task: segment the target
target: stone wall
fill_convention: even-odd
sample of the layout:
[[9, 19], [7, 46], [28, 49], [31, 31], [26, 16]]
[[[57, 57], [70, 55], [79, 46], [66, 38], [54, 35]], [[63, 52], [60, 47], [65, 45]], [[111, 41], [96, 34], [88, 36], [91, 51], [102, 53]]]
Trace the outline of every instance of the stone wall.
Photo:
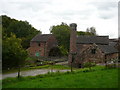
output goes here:
[[[82, 46], [84, 47], [83, 49], [85, 50], [80, 49], [82, 50], [79, 50], [78, 54], [77, 54], [75, 63], [78, 65], [89, 61], [97, 63], [99, 63], [103, 62], [104, 58], [104, 53], [102, 53], [101, 49], [100, 49], [94, 44], [90, 44], [92, 45], [86, 45]], [[95, 50], [95, 53], [92, 52], [92, 50]], [[87, 47], [85, 47], [85, 46], [86, 46]], [[81, 51], [82, 51], [82, 52], [81, 53]]]
[[106, 57], [107, 60], [118, 59], [118, 53], [110, 53], [112, 54], [107, 54]]

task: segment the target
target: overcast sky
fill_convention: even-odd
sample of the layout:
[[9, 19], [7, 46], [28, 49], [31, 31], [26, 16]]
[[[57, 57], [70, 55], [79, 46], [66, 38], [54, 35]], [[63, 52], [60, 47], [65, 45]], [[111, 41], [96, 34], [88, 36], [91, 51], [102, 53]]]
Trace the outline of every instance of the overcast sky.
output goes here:
[[71, 23], [77, 23], [77, 30], [80, 31], [86, 31], [86, 28], [94, 26], [96, 29], [98, 35], [109, 35], [110, 38], [117, 38], [118, 36], [118, 1], [120, 0], [1, 0], [0, 3], [0, 15], [6, 15], [12, 18], [25, 21], [26, 20], [34, 27], [39, 30], [41, 30], [43, 34], [45, 33], [49, 33], [49, 30], [52, 25], [58, 25], [62, 23], [60, 22], [64, 22], [68, 24], [68, 25]]

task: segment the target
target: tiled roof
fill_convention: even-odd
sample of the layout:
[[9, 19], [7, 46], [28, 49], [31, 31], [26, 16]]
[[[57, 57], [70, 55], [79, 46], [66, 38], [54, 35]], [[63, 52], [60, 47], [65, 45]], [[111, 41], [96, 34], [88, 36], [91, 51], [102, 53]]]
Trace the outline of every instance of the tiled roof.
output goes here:
[[42, 42], [46, 42], [49, 38], [49, 37], [53, 35], [51, 34], [38, 34], [30, 41]]
[[80, 44], [91, 44], [95, 43], [96, 44], [109, 44], [109, 37], [107, 36], [91, 36], [86, 35], [82, 36], [78, 36], [77, 39], [77, 43]]
[[105, 54], [116, 53], [119, 51], [113, 46], [107, 45], [98, 45], [98, 46]]
[[114, 46], [118, 43], [116, 42], [109, 42], [110, 47], [111, 46]]
[[77, 45], [77, 52], [80, 53], [81, 53], [89, 47], [90, 46], [86, 46], [77, 44], [76, 47]]

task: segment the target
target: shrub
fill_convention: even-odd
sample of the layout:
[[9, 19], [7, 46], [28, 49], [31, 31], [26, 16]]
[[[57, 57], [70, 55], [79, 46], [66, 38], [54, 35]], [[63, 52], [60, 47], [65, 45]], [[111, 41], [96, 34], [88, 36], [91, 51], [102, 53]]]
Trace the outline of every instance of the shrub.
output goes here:
[[109, 64], [108, 63], [107, 68], [116, 68], [118, 66], [115, 64]]
[[89, 68], [90, 71], [92, 69], [90, 68], [97, 65], [93, 62], [87, 62], [83, 64], [84, 67]]

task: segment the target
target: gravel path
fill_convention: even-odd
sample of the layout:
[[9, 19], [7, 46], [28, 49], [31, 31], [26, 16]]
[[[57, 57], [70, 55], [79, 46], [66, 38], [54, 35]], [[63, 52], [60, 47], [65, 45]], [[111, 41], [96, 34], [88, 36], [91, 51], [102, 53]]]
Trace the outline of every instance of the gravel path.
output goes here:
[[[21, 70], [21, 74], [20, 72], [21, 76], [35, 76], [41, 74], [45, 74], [49, 72], [51, 72], [51, 71], [51, 69], [33, 69], [35, 70], [22, 71]], [[6, 74], [2, 74], [2, 79], [4, 79], [8, 77], [16, 77], [18, 73], [16, 72], [14, 73]], [[59, 70], [61, 73], [62, 72], [71, 71], [69, 70]], [[57, 72], [58, 70], [55, 70], [56, 69], [52, 70], [52, 73], [53, 72]], [[1, 78], [0, 77], [0, 79], [1, 79]]]

